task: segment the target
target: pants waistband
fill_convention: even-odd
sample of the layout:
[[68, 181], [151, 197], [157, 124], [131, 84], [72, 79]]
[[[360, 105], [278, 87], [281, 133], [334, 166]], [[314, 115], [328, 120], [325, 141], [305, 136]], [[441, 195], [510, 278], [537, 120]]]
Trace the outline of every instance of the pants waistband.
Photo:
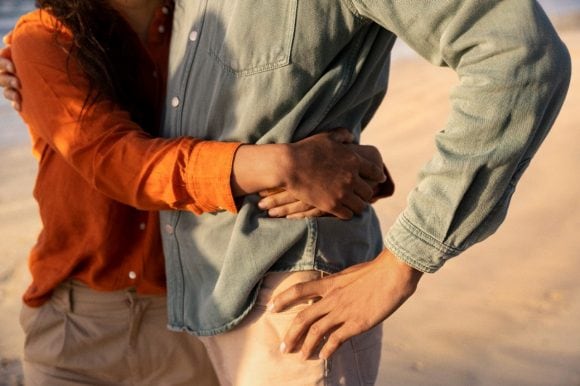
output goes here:
[[134, 306], [135, 304], [144, 303], [149, 306], [158, 307], [166, 307], [166, 297], [157, 295], [145, 295], [137, 294], [135, 289], [131, 288], [115, 291], [97, 291], [78, 281], [70, 280], [59, 285], [53, 292], [50, 302], [57, 308], [70, 312], [81, 313], [95, 311], [100, 312], [123, 311]]

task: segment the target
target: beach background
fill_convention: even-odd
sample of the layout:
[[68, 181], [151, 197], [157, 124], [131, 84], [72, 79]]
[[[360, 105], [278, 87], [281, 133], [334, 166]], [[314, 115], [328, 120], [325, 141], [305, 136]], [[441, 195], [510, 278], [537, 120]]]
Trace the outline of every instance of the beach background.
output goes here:
[[[384, 324], [384, 345], [378, 385], [416, 386], [495, 385], [580, 386], [580, 176], [580, 77], [575, 70], [567, 100], [555, 125], [518, 187], [506, 221], [496, 234], [451, 261], [435, 275], [425, 275], [415, 296]], [[388, 228], [405, 205], [406, 195], [415, 184], [417, 171], [433, 154], [435, 133], [444, 127], [449, 108], [448, 95], [457, 80], [452, 70], [434, 68], [402, 45], [398, 44], [392, 69], [390, 89], [385, 101], [363, 136], [363, 142], [377, 145], [397, 184], [396, 195], [375, 205], [384, 231]], [[40, 229], [36, 205], [31, 194], [37, 166], [31, 155], [27, 130], [9, 104], [0, 97], [0, 386], [20, 385], [22, 381], [20, 360], [23, 337], [18, 322], [21, 295], [28, 283], [27, 255]], [[580, 65], [580, 0], [540, 0], [571, 52], [574, 70]], [[31, 0], [0, 0], [0, 34], [8, 31], [18, 16], [34, 6]]]

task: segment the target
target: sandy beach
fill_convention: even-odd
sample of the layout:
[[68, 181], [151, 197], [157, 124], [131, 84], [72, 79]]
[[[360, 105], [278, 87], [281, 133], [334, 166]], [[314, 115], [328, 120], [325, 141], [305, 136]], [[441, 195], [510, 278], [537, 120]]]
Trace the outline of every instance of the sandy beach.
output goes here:
[[[384, 324], [384, 347], [378, 385], [416, 386], [497, 385], [580, 386], [580, 181], [577, 168], [580, 164], [580, 77], [576, 71], [566, 103], [558, 120], [518, 187], [507, 219], [496, 235], [448, 263], [439, 273], [425, 276], [415, 296]], [[363, 142], [377, 145], [397, 184], [396, 195], [375, 205], [385, 232], [405, 205], [406, 195], [415, 184], [417, 171], [433, 154], [433, 136], [444, 126], [449, 107], [448, 96], [457, 79], [452, 71], [435, 67], [418, 58], [404, 57], [393, 64], [389, 95], [363, 137]], [[36, 167], [24, 134], [6, 146], [0, 145], [0, 316], [0, 385], [18, 385], [21, 381], [19, 361], [23, 339], [18, 322], [21, 295], [29, 280], [26, 262], [28, 252], [40, 228], [36, 205], [31, 196]], [[561, 35], [573, 56], [573, 68], [580, 66], [580, 27], [580, 22], [561, 23]], [[0, 104], [1, 127], [16, 125], [26, 132], [6, 102]]]

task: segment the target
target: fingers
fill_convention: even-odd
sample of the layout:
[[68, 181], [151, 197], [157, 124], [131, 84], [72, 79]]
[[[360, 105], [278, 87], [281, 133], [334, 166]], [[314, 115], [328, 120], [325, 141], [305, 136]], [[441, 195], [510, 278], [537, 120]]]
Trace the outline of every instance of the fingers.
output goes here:
[[299, 219], [317, 217], [323, 217], [328, 215], [327, 213], [317, 208], [315, 208], [304, 212], [291, 214], [286, 216], [289, 219]]
[[11, 74], [4, 72], [0, 72], [0, 87], [7, 88], [18, 89], [20, 88], [20, 84], [17, 78]]
[[330, 334], [325, 341], [319, 352], [319, 358], [325, 360], [329, 358], [335, 352], [336, 352], [341, 345], [350, 338], [364, 332], [352, 324], [344, 324], [339, 328], [332, 332]]
[[259, 193], [264, 198], [260, 200], [258, 204], [259, 208], [263, 210], [267, 210], [293, 203], [298, 201], [292, 194], [285, 190], [277, 190], [274, 189]]
[[271, 188], [273, 189], [267, 189], [259, 192], [257, 193], [261, 196], [259, 197], [266, 197], [279, 193], [283, 192], [285, 190], [282, 188]]
[[12, 61], [6, 57], [7, 52], [9, 52], [9, 48], [3, 48], [0, 52], [0, 72], [3, 72], [13, 74], [15, 73], [15, 70], [14, 65]]
[[353, 134], [349, 131], [348, 130], [343, 128], [338, 128], [340, 129], [335, 129], [329, 132], [330, 136], [330, 138], [337, 142], [342, 143], [349, 144], [353, 142], [355, 138]]
[[355, 183], [354, 190], [357, 195], [366, 203], [370, 202], [374, 194], [373, 182], [370, 183], [364, 180], [359, 178]]
[[348, 220], [352, 218], [354, 214], [354, 212], [346, 206], [342, 205], [338, 205], [333, 208], [327, 210], [328, 213], [342, 220]]
[[307, 282], [299, 283], [287, 289], [274, 297], [267, 306], [268, 310], [272, 312], [280, 312], [293, 305], [298, 302], [302, 302], [306, 300], [317, 298], [326, 293], [329, 287], [329, 283], [327, 278], [323, 278]]
[[[299, 215], [311, 210], [317, 210], [311, 206], [300, 201], [298, 201], [289, 204], [273, 208], [268, 210], [268, 215], [271, 217], [285, 217], [293, 215]], [[306, 215], [302, 217], [307, 217]]]
[[371, 161], [364, 157], [360, 157], [360, 162], [359, 173], [362, 178], [367, 179], [372, 181], [383, 182], [387, 179], [383, 169], [382, 164], [377, 166], [377, 163]]
[[12, 106], [16, 111], [20, 111], [21, 109], [21, 98], [20, 93], [19, 93], [13, 89], [9, 88], [5, 88], [3, 92], [4, 97], [8, 100], [12, 102]]
[[[317, 349], [321, 347], [321, 342], [325, 342], [334, 330], [335, 331], [340, 328], [340, 324], [336, 325], [330, 317], [326, 314], [312, 323], [307, 332], [301, 332], [307, 335], [302, 337], [302, 343], [300, 349], [301, 355], [303, 359], [311, 358]], [[294, 347], [295, 351], [296, 347]]]
[[317, 323], [317, 321], [326, 316], [330, 310], [324, 301], [321, 305], [320, 301], [302, 311], [295, 317], [286, 333], [282, 342], [281, 349], [282, 353], [286, 353], [293, 352], [300, 349], [303, 359], [307, 359], [311, 357], [313, 352], [318, 346], [320, 341], [322, 341], [326, 333], [332, 326], [325, 323], [326, 322]]
[[18, 90], [19, 90], [21, 86], [19, 81], [15, 75], [15, 69], [11, 60], [5, 57], [10, 55], [10, 48], [3, 48], [0, 53], [0, 76], [0, 85], [4, 90], [3, 94], [6, 99], [12, 102], [12, 105], [16, 111], [20, 111], [21, 107], [21, 96]]

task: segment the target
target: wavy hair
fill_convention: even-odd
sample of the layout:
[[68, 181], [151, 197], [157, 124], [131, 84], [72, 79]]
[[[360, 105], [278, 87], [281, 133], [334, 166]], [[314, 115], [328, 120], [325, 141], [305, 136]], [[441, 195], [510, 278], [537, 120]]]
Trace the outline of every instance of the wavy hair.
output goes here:
[[154, 112], [157, 106], [151, 106], [151, 100], [146, 97], [136, 69], [143, 64], [142, 49], [135, 34], [123, 17], [104, 0], [36, 0], [37, 7], [50, 13], [65, 27], [72, 32], [72, 43], [68, 58], [76, 61], [89, 80], [89, 89], [83, 110], [83, 114], [92, 105], [101, 100], [108, 99], [131, 113], [131, 118], [149, 132], [157, 131], [157, 124]]

